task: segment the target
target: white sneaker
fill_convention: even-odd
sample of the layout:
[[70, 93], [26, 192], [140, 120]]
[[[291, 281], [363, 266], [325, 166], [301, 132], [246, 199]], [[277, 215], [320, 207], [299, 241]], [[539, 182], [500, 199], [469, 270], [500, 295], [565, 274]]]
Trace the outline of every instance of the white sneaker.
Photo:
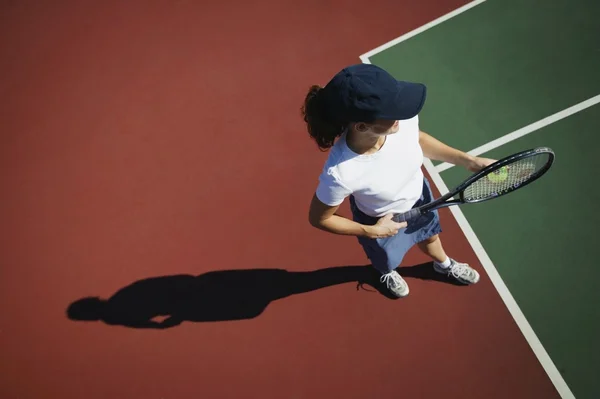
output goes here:
[[434, 262], [434, 270], [440, 273], [448, 275], [453, 277], [459, 281], [464, 284], [474, 284], [478, 282], [480, 278], [480, 276], [478, 272], [467, 264], [457, 262], [453, 259], [449, 259], [451, 260], [451, 264], [448, 268], [444, 268], [436, 262]]
[[380, 281], [387, 284], [387, 288], [397, 297], [406, 297], [409, 293], [409, 288], [405, 280], [395, 271], [395, 270], [381, 276]]

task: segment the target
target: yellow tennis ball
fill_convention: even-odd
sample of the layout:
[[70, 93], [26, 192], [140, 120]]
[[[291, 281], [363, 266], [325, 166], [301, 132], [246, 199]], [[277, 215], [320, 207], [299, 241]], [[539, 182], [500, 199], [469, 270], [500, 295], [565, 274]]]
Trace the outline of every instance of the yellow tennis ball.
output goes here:
[[501, 168], [491, 173], [487, 176], [488, 180], [495, 184], [504, 182], [508, 177], [508, 171], [507, 167], [501, 167]]

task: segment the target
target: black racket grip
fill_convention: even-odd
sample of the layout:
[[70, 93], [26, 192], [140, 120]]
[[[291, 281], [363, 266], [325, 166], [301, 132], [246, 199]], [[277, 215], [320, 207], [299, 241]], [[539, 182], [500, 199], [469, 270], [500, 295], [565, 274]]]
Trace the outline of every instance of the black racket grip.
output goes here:
[[395, 214], [392, 218], [392, 220], [398, 223], [405, 222], [405, 221], [409, 223], [414, 220], [421, 216], [421, 213], [419, 209], [411, 209], [411, 210], [404, 213], [399, 214]]

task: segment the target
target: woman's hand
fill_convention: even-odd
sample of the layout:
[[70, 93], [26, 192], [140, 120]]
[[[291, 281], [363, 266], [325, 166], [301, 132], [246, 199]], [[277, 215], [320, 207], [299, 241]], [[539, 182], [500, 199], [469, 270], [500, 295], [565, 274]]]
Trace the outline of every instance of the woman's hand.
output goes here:
[[464, 166], [470, 171], [476, 173], [474, 172], [478, 172], [493, 163], [497, 161], [496, 160], [487, 158], [477, 157], [472, 157]]
[[399, 223], [392, 220], [393, 214], [389, 214], [380, 218], [375, 225], [369, 227], [367, 235], [370, 238], [384, 238], [393, 236], [397, 234], [399, 230], [407, 226], [407, 222], [403, 222]]

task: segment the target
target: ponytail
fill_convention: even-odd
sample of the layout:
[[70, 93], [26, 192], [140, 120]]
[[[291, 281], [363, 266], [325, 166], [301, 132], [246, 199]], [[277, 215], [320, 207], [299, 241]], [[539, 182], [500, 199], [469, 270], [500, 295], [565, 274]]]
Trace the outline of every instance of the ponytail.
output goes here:
[[315, 140], [319, 148], [324, 151], [333, 146], [335, 139], [343, 133], [345, 126], [343, 123], [333, 121], [326, 114], [325, 110], [319, 105], [319, 94], [323, 89], [321, 86], [313, 85], [309, 89], [302, 107], [301, 108], [301, 113], [306, 124], [309, 135]]

